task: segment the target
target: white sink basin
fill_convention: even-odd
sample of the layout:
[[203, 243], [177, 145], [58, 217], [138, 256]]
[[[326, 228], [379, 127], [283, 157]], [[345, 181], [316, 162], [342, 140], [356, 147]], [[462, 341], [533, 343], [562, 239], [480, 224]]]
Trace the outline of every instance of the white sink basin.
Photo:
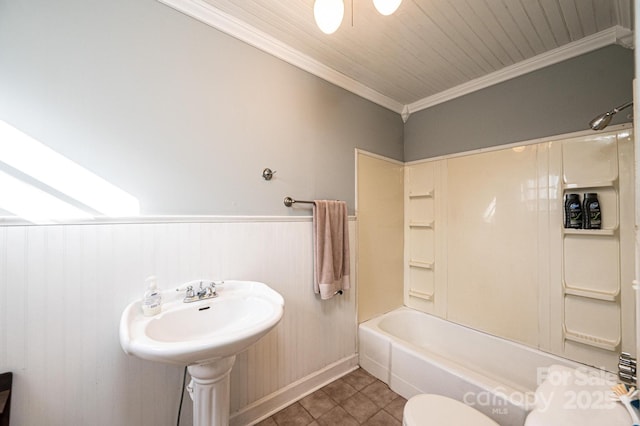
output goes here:
[[161, 313], [150, 317], [143, 316], [139, 300], [132, 303], [123, 311], [120, 324], [120, 340], [123, 350], [127, 353], [148, 360], [183, 365], [203, 364], [238, 354], [260, 339], [280, 321], [284, 310], [284, 301], [281, 295], [263, 283], [248, 281], [226, 281], [216, 286], [219, 297], [190, 303], [183, 303], [184, 294], [169, 290], [162, 292], [163, 302]]

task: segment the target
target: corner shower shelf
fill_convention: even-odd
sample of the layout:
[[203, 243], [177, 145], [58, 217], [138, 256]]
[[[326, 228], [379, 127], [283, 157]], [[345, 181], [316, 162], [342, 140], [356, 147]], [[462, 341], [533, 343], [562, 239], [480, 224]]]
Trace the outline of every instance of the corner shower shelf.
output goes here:
[[[562, 246], [562, 276], [561, 281], [563, 300], [562, 336], [565, 344], [573, 342], [586, 347], [579, 349], [583, 361], [592, 362], [591, 347], [615, 353], [620, 350], [622, 338], [620, 321], [621, 297], [619, 256], [620, 234], [619, 230], [620, 212], [619, 170], [609, 170], [592, 169], [576, 162], [573, 155], [565, 155], [562, 160], [565, 177], [561, 184], [563, 195], [570, 193], [595, 192], [601, 194], [600, 200], [608, 222], [603, 223], [604, 229], [574, 229], [561, 227], [559, 233]], [[590, 316], [604, 312], [610, 312], [610, 317], [581, 321], [582, 316]], [[591, 147], [591, 161], [596, 161], [602, 153], [598, 149]], [[603, 359], [614, 356], [599, 354]], [[586, 271], [598, 271], [594, 274]], [[602, 260], [596, 253], [601, 253]], [[573, 180], [566, 177], [573, 176]], [[610, 161], [614, 158], [612, 153]]]
[[619, 290], [612, 292], [607, 292], [588, 289], [584, 289], [573, 287], [568, 287], [565, 282], [564, 289], [564, 294], [569, 295], [587, 298], [593, 299], [614, 302], [618, 300]]
[[415, 221], [417, 222], [410, 222], [409, 225], [410, 228], [420, 228], [433, 229], [434, 227], [434, 222], [421, 222]]
[[424, 269], [428, 269], [433, 270], [434, 268], [434, 263], [424, 262], [420, 261], [410, 260], [409, 262], [409, 266], [412, 267]]
[[611, 340], [605, 339], [582, 333], [575, 332], [567, 330], [566, 327], [563, 327], [563, 332], [565, 340], [568, 340], [587, 345], [611, 351], [618, 351], [620, 344], [620, 337], [616, 340]]
[[423, 192], [409, 193], [408, 197], [410, 198], [408, 199], [421, 198], [433, 198], [434, 196], [434, 191], [432, 190], [433, 191]]
[[409, 296], [418, 298], [430, 301], [433, 300], [434, 294], [411, 289], [410, 288], [409, 292]]
[[563, 233], [566, 235], [581, 235], [604, 236], [611, 236], [615, 235], [617, 228], [618, 227], [610, 229], [581, 229], [563, 228]]
[[566, 190], [571, 189], [594, 188], [600, 188], [611, 187], [615, 186], [616, 180], [607, 180], [605, 181], [584, 182], [564, 183], [562, 187]]

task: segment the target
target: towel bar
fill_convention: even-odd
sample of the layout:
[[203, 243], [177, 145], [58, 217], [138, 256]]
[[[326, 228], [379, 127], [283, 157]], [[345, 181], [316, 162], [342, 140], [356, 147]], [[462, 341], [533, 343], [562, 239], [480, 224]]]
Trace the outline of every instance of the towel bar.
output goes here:
[[288, 196], [284, 198], [284, 204], [286, 207], [290, 207], [295, 203], [301, 203], [310, 204], [314, 204], [314, 202], [313, 201], [295, 200]]

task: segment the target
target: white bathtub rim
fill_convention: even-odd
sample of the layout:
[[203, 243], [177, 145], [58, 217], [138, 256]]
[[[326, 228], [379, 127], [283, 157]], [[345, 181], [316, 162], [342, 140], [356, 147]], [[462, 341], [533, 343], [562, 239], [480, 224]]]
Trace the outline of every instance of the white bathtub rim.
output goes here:
[[468, 326], [450, 321], [428, 313], [420, 311], [416, 309], [405, 306], [402, 306], [371, 319], [360, 324], [360, 326], [367, 326], [370, 324], [375, 324], [375, 327], [391, 339], [395, 341], [404, 341], [396, 337], [380, 328], [379, 324], [385, 317], [399, 314], [402, 312], [407, 312], [426, 316], [435, 321], [450, 326], [454, 326], [462, 328], [471, 332], [478, 333], [494, 341], [505, 342], [511, 345], [514, 345], [529, 352], [541, 352], [550, 357], [552, 357], [562, 363], [567, 362], [574, 364], [578, 367], [585, 365], [580, 363], [560, 357], [554, 354], [544, 351], [540, 349], [531, 347], [519, 342], [510, 340], [500, 337], [491, 334], [480, 330], [474, 329]]
[[[405, 343], [406, 341], [399, 338], [391, 334], [380, 328], [379, 324], [385, 317], [399, 314], [405, 312], [427, 316], [431, 320], [450, 326], [460, 327], [470, 332], [482, 334], [485, 337], [493, 341], [504, 342], [517, 347], [520, 349], [534, 354], [539, 352], [552, 359], [559, 364], [567, 364], [577, 368], [585, 368], [597, 371], [608, 371], [596, 367], [584, 364], [565, 358], [559, 356], [541, 349], [531, 347], [519, 342], [513, 341], [487, 333], [483, 331], [474, 329], [465, 325], [456, 323], [422, 311], [402, 305], [403, 306], [387, 312], [360, 324], [359, 327], [373, 328], [370, 324], [375, 325], [375, 329], [384, 335], [388, 339], [394, 342], [398, 342]], [[410, 345], [425, 350], [425, 349], [408, 342]]]
[[[523, 344], [499, 337], [462, 325], [438, 317], [409, 307], [403, 306], [361, 323], [359, 327], [375, 334], [379, 334], [379, 338], [399, 347], [414, 356], [422, 358], [431, 364], [448, 372], [459, 379], [465, 380], [471, 384], [485, 391], [502, 396], [510, 403], [524, 410], [529, 411], [535, 408], [535, 390], [524, 386], [519, 386], [502, 381], [493, 377], [489, 373], [484, 374], [471, 369], [462, 364], [423, 347], [399, 338], [381, 328], [379, 323], [387, 317], [409, 313], [413, 315], [427, 315], [429, 319], [451, 327], [460, 327], [470, 332], [479, 333], [485, 337], [494, 341], [516, 346], [520, 350], [524, 350], [536, 355], [542, 354], [552, 362], [557, 364], [596, 371], [604, 371], [594, 367], [585, 365]], [[393, 370], [389, 364], [388, 373], [389, 379], [393, 373]], [[394, 361], [390, 359], [390, 365]]]
[[[503, 396], [510, 403], [528, 412], [535, 407], [535, 403], [534, 398], [535, 390], [515, 386], [503, 382], [488, 375], [483, 374], [473, 370], [459, 363], [433, 352], [399, 339], [394, 339], [402, 350], [420, 358], [436, 367], [446, 371], [450, 374], [475, 386], [484, 391]], [[393, 368], [390, 369], [389, 375], [393, 374]], [[525, 398], [515, 397], [522, 394]]]

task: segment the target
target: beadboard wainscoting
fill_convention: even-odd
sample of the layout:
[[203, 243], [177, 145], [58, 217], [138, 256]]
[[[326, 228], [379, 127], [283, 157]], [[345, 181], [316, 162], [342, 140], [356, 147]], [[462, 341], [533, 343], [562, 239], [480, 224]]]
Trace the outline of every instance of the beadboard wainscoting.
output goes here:
[[[157, 275], [160, 288], [173, 288], [187, 281], [200, 278], [252, 280], [265, 282], [285, 297], [285, 313], [282, 322], [260, 342], [238, 356], [231, 377], [231, 423], [237, 425], [249, 424], [356, 367], [356, 307], [355, 288], [338, 297], [322, 302], [312, 292], [313, 263], [311, 219], [289, 218], [216, 219], [209, 222], [0, 227], [0, 371], [14, 371], [14, 392], [12, 400], [12, 422], [21, 425], [84, 425], [155, 426], [176, 424], [183, 368], [145, 361], [124, 354], [119, 344], [118, 327], [121, 314], [126, 304], [142, 296], [145, 276]], [[186, 395], [181, 424], [192, 424], [191, 401]], [[355, 220], [350, 220], [352, 271], [355, 271]]]

